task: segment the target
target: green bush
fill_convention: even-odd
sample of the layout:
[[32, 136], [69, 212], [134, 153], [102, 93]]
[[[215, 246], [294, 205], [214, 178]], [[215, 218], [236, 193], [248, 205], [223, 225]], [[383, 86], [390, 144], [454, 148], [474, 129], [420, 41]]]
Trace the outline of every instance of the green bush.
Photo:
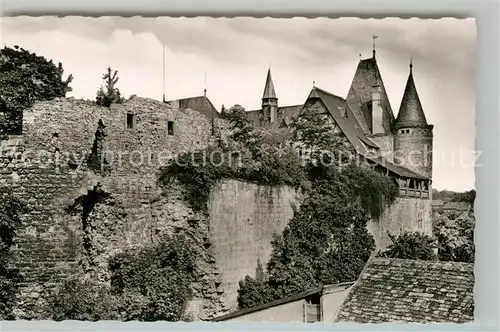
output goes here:
[[463, 214], [455, 218], [449, 215], [435, 216], [433, 224], [433, 233], [438, 241], [438, 256], [440, 261], [452, 261], [473, 263], [475, 258], [474, 232], [475, 226], [475, 218], [473, 213], [471, 210], [468, 214]]
[[434, 251], [435, 247], [435, 240], [430, 236], [417, 232], [411, 233], [407, 232], [397, 237], [390, 235], [392, 243], [387, 250], [380, 254], [385, 257], [404, 259], [423, 260], [428, 260], [433, 261], [438, 259]]
[[155, 321], [159, 320], [172, 321], [177, 321], [183, 318], [186, 304], [192, 295], [191, 284], [196, 278], [196, 254], [192, 244], [184, 235], [165, 236], [157, 243], [138, 250], [130, 250], [115, 256], [110, 260], [111, 280], [111, 293], [121, 298], [118, 309], [123, 320]]
[[112, 320], [119, 319], [119, 315], [117, 311], [117, 299], [112, 296], [108, 288], [90, 280], [83, 281], [75, 279], [71, 279], [62, 284], [56, 292], [52, 296], [50, 301], [52, 312], [52, 318], [57, 321], [70, 320], [96, 321], [103, 320]]

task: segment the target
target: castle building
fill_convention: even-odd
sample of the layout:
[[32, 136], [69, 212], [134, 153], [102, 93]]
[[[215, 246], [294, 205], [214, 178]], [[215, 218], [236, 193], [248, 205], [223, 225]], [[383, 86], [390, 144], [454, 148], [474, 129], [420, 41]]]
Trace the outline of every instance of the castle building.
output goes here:
[[431, 201], [433, 125], [428, 124], [418, 95], [413, 76], [413, 64], [410, 62], [410, 70], [398, 115], [394, 116], [381, 74], [378, 67], [374, 49], [372, 58], [360, 59], [346, 99], [314, 86], [303, 105], [280, 106], [272, 78], [270, 68], [267, 73], [261, 109], [247, 112], [248, 117], [256, 127], [263, 127], [278, 130], [289, 130], [294, 121], [307, 112], [312, 112], [317, 116], [323, 117], [333, 125], [334, 134], [346, 139], [362, 159], [370, 162], [370, 167], [392, 178], [399, 188], [399, 197], [391, 210], [370, 225], [378, 247], [384, 247], [389, 244], [388, 231], [393, 235], [409, 231], [431, 232]]

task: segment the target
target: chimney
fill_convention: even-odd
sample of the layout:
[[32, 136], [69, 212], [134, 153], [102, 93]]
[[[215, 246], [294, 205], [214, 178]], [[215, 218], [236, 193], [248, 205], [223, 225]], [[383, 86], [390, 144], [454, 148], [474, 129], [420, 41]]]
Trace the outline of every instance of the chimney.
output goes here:
[[276, 105], [275, 107], [274, 105], [270, 107], [270, 122], [273, 123], [276, 121]]
[[381, 87], [377, 79], [376, 83], [372, 88], [372, 134], [381, 134], [385, 133], [383, 126], [383, 110], [381, 104]]

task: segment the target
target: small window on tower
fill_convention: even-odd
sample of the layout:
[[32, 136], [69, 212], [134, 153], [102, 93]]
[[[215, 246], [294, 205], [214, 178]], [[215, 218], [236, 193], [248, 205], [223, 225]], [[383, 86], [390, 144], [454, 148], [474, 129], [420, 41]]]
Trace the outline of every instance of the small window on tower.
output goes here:
[[135, 115], [130, 113], [128, 113], [127, 116], [127, 128], [135, 128]]
[[168, 135], [174, 135], [174, 122], [170, 121], [168, 121], [167, 126]]
[[338, 110], [339, 108], [340, 113], [343, 118], [347, 118], [347, 112], [345, 107], [343, 106], [337, 106]]

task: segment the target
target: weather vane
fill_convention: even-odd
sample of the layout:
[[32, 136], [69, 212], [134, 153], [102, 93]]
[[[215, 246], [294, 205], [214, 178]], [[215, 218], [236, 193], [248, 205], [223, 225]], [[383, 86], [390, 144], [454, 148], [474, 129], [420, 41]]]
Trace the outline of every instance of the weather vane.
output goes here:
[[379, 37], [375, 35], [372, 36], [373, 42], [373, 55], [375, 58], [375, 40]]

